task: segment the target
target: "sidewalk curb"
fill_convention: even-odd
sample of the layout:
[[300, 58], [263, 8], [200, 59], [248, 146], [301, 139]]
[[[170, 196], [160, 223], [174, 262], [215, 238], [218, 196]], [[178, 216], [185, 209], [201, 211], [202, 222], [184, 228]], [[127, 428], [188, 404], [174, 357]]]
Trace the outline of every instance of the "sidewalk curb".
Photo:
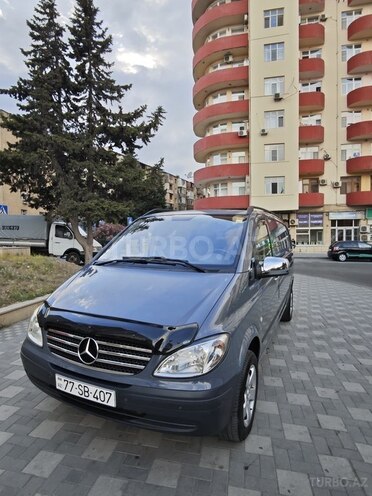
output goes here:
[[44, 302], [49, 295], [45, 295], [40, 297], [20, 303], [16, 303], [0, 309], [0, 330], [4, 327], [6, 327], [12, 324], [26, 319], [30, 317], [35, 309], [42, 303]]

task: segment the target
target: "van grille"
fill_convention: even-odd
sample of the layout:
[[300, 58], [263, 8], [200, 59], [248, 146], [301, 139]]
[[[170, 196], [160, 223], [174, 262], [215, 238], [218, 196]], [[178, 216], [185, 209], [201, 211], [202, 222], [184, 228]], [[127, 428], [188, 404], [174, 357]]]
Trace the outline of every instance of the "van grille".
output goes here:
[[64, 359], [78, 364], [85, 367], [127, 375], [133, 375], [139, 373], [146, 367], [152, 356], [152, 351], [151, 347], [130, 339], [110, 338], [111, 337], [98, 338], [94, 338], [98, 346], [98, 357], [92, 365], [86, 365], [80, 359], [78, 353], [78, 348], [81, 341], [88, 336], [74, 331], [74, 333], [53, 329], [48, 329], [46, 333], [47, 337], [47, 344], [51, 353]]

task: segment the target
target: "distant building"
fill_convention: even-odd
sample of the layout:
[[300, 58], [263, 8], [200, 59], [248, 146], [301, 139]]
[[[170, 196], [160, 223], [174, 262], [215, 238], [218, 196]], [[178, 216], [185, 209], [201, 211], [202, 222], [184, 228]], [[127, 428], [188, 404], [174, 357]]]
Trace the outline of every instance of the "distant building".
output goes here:
[[196, 196], [196, 190], [193, 182], [187, 180], [166, 172], [164, 172], [164, 185], [166, 193], [166, 203], [168, 208], [172, 208], [174, 210], [186, 210], [193, 209], [195, 196]]

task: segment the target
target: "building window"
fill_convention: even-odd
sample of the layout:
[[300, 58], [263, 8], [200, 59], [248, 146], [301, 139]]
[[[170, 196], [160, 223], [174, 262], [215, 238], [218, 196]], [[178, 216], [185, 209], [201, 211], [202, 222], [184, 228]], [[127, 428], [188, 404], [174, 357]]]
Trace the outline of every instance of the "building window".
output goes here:
[[240, 181], [238, 182], [233, 182], [232, 185], [232, 195], [235, 196], [241, 196], [246, 194], [246, 186], [244, 181]]
[[220, 92], [222, 93], [217, 93], [212, 96], [210, 102], [212, 103], [210, 104], [215, 104], [222, 103], [227, 101], [227, 93], [225, 92]]
[[278, 42], [280, 43], [265, 44], [264, 47], [264, 58], [265, 62], [269, 62], [273, 61], [284, 60], [284, 42]]
[[299, 151], [299, 158], [300, 160], [317, 159], [319, 158], [319, 147], [315, 146], [313, 147], [301, 147]]
[[232, 91], [231, 96], [231, 100], [233, 101], [244, 100], [245, 98], [245, 94], [244, 90], [238, 90], [236, 91]]
[[297, 244], [323, 244], [323, 213], [298, 213], [297, 216], [298, 227], [296, 230], [296, 238]]
[[232, 132], [238, 132], [243, 129], [246, 130], [248, 126], [247, 125], [247, 124], [242, 121], [238, 122], [232, 122]]
[[344, 144], [346, 145], [341, 145], [341, 160], [345, 161], [351, 158], [358, 157], [361, 155], [361, 144]]
[[310, 179], [303, 179], [302, 182], [302, 193], [318, 193], [319, 191], [319, 184], [318, 179], [312, 178], [308, 178]]
[[343, 30], [347, 29], [351, 22], [352, 22], [356, 19], [361, 16], [363, 10], [359, 9], [358, 10], [346, 11], [342, 12], [341, 15], [341, 29], [343, 29]]
[[303, 59], [314, 58], [321, 58], [322, 53], [321, 49], [314, 49], [312, 50], [308, 50], [302, 51], [302, 57]]
[[215, 125], [211, 128], [209, 128], [209, 133], [211, 134], [215, 134], [226, 133], [227, 131], [227, 123], [220, 123]]
[[245, 32], [246, 32], [246, 27], [243, 25], [236, 25], [238, 26], [233, 26], [226, 28], [217, 30], [207, 37], [206, 42], [207, 43], [223, 37], [241, 34]]
[[283, 8], [279, 8], [277, 9], [265, 10], [264, 13], [264, 28], [274, 28], [279, 26], [283, 26], [284, 18], [284, 10]]
[[352, 44], [350, 45], [342, 45], [341, 50], [341, 60], [344, 62], [348, 61], [351, 57], [361, 52], [361, 44]]
[[227, 196], [228, 192], [227, 185], [227, 183], [215, 183], [217, 184], [213, 184], [213, 188], [214, 196], [215, 197]]
[[266, 96], [273, 95], [276, 93], [284, 94], [284, 76], [280, 76], [276, 77], [264, 78], [264, 93]]
[[350, 77], [352, 78], [342, 78], [341, 82], [342, 82], [341, 86], [342, 90], [342, 95], [346, 95], [351, 91], [360, 87], [361, 87], [362, 81], [361, 82], [361, 77], [354, 77], [356, 78]]
[[310, 126], [321, 125], [321, 115], [319, 114], [312, 114], [310, 115], [305, 115], [301, 117], [300, 124], [306, 126]]
[[265, 192], [267, 195], [271, 195], [284, 194], [285, 192], [285, 177], [283, 176], [281, 177], [265, 177]]
[[227, 164], [227, 153], [225, 152], [221, 153], [217, 153], [210, 156], [207, 162], [207, 165], [212, 165], [210, 166], [216, 165], [220, 165]]
[[302, 18], [301, 19], [300, 24], [305, 24], [318, 23], [319, 21], [319, 16], [310, 16], [312, 17]]
[[302, 93], [309, 92], [313, 92], [317, 91], [320, 92], [321, 90], [321, 81], [315, 81], [317, 82], [302, 83], [300, 89], [300, 90]]
[[266, 129], [270, 129], [284, 127], [284, 110], [280, 110], [276, 111], [270, 111], [264, 112], [265, 127]]
[[246, 153], [243, 151], [234, 151], [236, 152], [232, 152], [231, 157], [232, 163], [246, 163], [247, 161]]
[[341, 177], [341, 188], [340, 192], [341, 194], [345, 194], [355, 192], [359, 192], [360, 190], [360, 183], [361, 179], [360, 176], [344, 176], [346, 177]]
[[341, 119], [341, 127], [345, 128], [351, 124], [356, 123], [361, 121], [361, 111], [345, 111], [347, 112], [342, 112]]
[[270, 144], [264, 145], [265, 161], [266, 162], [272, 162], [283, 161], [285, 158], [285, 147], [284, 143], [281, 143], [277, 144]]

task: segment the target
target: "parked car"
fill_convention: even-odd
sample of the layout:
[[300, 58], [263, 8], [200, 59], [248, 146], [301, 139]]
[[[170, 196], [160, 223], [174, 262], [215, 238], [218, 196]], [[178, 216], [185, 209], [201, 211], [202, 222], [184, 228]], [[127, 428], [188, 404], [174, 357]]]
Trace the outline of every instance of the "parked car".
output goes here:
[[372, 245], [368, 243], [361, 241], [338, 241], [340, 242], [335, 242], [330, 245], [327, 253], [328, 257], [339, 261], [344, 262], [349, 259], [368, 259], [372, 260]]
[[188, 434], [219, 435], [231, 441], [243, 441], [250, 432], [255, 413], [258, 383], [258, 362], [268, 344], [279, 321], [291, 321], [293, 308], [293, 256], [290, 236], [286, 225], [274, 215], [261, 209], [251, 207], [246, 211], [191, 211], [150, 213], [139, 218], [100, 252], [91, 263], [57, 289], [32, 316], [21, 352], [24, 367], [30, 380], [47, 394], [105, 416], [123, 420], [135, 426]]

